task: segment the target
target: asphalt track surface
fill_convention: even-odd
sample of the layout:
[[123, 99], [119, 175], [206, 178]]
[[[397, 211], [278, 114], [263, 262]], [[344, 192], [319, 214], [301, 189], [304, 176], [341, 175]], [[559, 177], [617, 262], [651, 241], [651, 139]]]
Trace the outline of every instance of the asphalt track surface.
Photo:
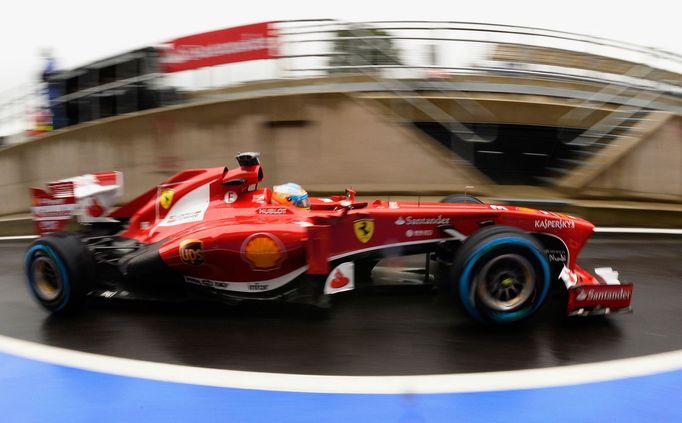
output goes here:
[[682, 236], [604, 235], [595, 234], [582, 253], [578, 262], [587, 269], [609, 265], [619, 271], [621, 281], [635, 283], [633, 314], [587, 319], [567, 319], [563, 317], [561, 299], [555, 296], [539, 314], [522, 326], [503, 330], [484, 327], [455, 311], [447, 301], [428, 291], [400, 290], [395, 292], [355, 293], [339, 299], [327, 318], [311, 317], [290, 306], [262, 306], [164, 305], [149, 303], [118, 302], [92, 303], [81, 315], [65, 318], [50, 317], [29, 295], [22, 272], [23, 254], [29, 242], [0, 242], [0, 334], [75, 350], [135, 359], [212, 368], [285, 373], [336, 375], [401, 375], [455, 373], [536, 368], [595, 362], [682, 349]]

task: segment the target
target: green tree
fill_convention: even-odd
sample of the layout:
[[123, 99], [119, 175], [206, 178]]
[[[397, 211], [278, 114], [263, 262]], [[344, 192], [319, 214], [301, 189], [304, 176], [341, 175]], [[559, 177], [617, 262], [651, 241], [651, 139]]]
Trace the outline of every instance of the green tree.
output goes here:
[[[337, 31], [334, 46], [335, 55], [331, 57], [329, 64], [331, 68], [330, 73], [342, 73], [373, 72], [373, 68], [361, 68], [365, 66], [388, 65], [401, 65], [399, 49], [395, 47], [389, 33], [383, 30], [369, 27], [350, 27], [350, 28]], [[347, 65], [353, 68], [339, 68]]]

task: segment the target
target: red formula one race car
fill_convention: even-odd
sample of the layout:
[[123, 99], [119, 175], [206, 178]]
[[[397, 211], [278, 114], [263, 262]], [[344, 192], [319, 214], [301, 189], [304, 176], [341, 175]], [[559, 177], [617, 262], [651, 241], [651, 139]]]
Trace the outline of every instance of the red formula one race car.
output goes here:
[[[309, 198], [298, 184], [286, 184], [269, 188], [257, 188], [264, 176], [257, 153], [237, 154], [238, 167], [229, 171], [227, 167], [188, 170], [178, 174], [110, 213], [122, 189], [122, 175], [117, 172], [97, 173], [50, 183], [47, 190], [31, 189], [36, 229], [41, 236], [28, 248], [24, 267], [32, 293], [43, 306], [55, 314], [74, 310], [88, 296], [107, 298], [208, 299], [229, 302], [249, 300], [277, 300], [325, 306], [332, 295], [381, 280], [392, 273], [377, 271], [376, 264], [387, 257], [426, 254], [422, 272], [394, 271], [401, 284], [407, 281], [434, 285], [456, 299], [470, 316], [483, 322], [506, 324], [528, 318], [542, 306], [554, 281], [567, 289], [567, 311], [569, 315], [605, 314], [629, 310], [633, 285], [621, 284], [612, 268], [596, 268], [594, 277], [576, 264], [577, 256], [594, 229], [591, 223], [572, 216], [521, 207], [484, 204], [470, 196], [451, 196], [439, 203], [389, 201], [357, 202], [353, 190], [328, 198]], [[62, 232], [71, 215], [77, 215], [83, 229], [77, 233]], [[446, 276], [435, 279], [435, 272]], [[399, 276], [409, 273], [412, 279]]]

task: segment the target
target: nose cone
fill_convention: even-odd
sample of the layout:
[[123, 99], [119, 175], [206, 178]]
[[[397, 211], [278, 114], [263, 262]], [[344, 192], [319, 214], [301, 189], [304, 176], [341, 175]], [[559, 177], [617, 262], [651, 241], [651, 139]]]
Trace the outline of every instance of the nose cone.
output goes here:
[[585, 233], [589, 236], [593, 231], [595, 227], [592, 223], [582, 218], [569, 215], [563, 215], [568, 219], [575, 222], [576, 230], [581, 231], [579, 232]]

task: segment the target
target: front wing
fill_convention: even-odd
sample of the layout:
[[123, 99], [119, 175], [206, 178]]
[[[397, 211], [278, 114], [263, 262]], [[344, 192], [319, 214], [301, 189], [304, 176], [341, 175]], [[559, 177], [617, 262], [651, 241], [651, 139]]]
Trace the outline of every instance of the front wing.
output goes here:
[[564, 266], [560, 276], [568, 291], [567, 312], [569, 316], [580, 316], [603, 315], [612, 313], [632, 311], [631, 304], [633, 285], [621, 283], [618, 279], [618, 273], [609, 267], [594, 269], [597, 276], [593, 276], [576, 264], [574, 272]]

